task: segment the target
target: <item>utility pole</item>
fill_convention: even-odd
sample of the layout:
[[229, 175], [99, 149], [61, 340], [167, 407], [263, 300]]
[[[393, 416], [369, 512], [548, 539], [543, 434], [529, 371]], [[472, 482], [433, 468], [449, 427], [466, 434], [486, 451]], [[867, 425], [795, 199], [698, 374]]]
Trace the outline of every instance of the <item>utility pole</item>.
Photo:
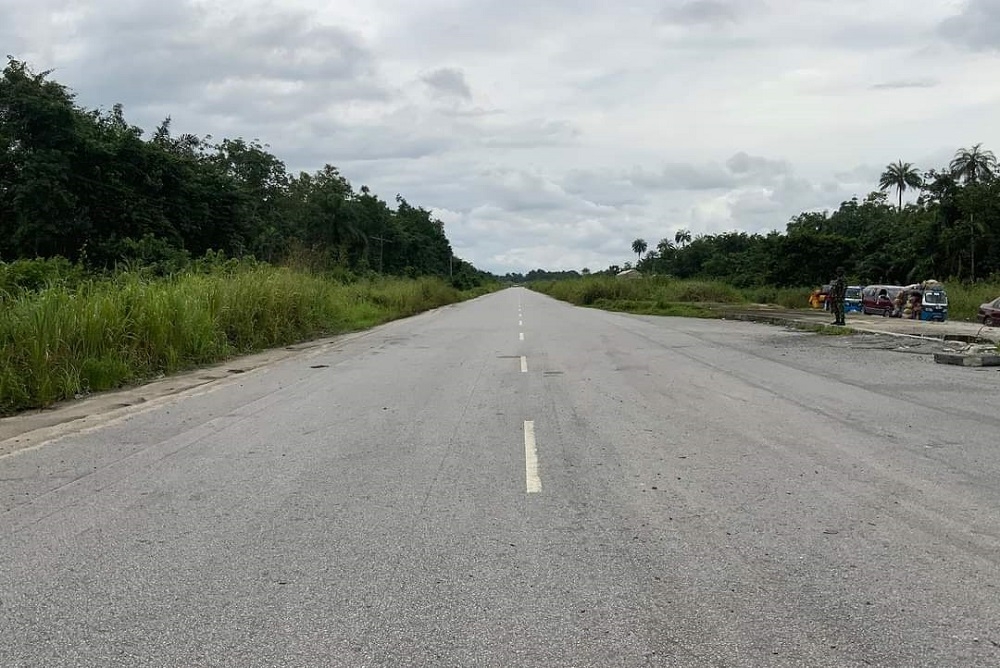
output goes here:
[[374, 236], [370, 238], [380, 242], [379, 267], [379, 273], [382, 274], [383, 272], [383, 261], [384, 243], [393, 243], [379, 236]]

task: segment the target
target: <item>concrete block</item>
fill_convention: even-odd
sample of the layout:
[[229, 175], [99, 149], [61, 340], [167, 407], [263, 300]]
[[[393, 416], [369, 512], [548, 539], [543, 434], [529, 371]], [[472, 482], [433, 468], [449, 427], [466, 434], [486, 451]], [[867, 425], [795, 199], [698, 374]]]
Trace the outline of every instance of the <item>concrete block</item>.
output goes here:
[[1000, 355], [990, 354], [972, 354], [950, 353], [934, 353], [934, 359], [936, 363], [971, 367], [1000, 366]]

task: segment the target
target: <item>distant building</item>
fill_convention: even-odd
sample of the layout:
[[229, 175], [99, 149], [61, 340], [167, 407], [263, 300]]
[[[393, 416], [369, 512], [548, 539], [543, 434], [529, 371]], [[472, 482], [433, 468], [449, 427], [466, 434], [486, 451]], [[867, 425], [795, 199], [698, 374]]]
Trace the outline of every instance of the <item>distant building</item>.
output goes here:
[[634, 279], [641, 278], [642, 274], [638, 270], [634, 269], [628, 269], [618, 273], [616, 278], [623, 279]]

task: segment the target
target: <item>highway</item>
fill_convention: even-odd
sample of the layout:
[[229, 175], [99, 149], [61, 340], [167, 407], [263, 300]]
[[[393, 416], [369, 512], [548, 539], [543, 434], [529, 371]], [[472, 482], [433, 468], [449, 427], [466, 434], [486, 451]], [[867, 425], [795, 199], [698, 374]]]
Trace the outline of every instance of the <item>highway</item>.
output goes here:
[[634, 316], [573, 307], [519, 287], [352, 335], [162, 399], [128, 407], [20, 448], [7, 442], [0, 464], [0, 666], [810, 666], [1000, 666], [1000, 371], [934, 365], [929, 357], [859, 345], [853, 337], [818, 336], [755, 323]]

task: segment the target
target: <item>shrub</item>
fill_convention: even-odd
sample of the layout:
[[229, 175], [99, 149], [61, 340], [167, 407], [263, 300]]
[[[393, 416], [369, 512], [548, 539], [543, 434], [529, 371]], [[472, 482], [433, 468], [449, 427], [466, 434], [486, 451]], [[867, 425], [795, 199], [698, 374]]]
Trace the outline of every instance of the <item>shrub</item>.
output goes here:
[[0, 262], [0, 296], [14, 297], [26, 291], [36, 291], [55, 286], [74, 287], [84, 279], [84, 271], [82, 267], [60, 257], [44, 259], [22, 259], [7, 263]]

